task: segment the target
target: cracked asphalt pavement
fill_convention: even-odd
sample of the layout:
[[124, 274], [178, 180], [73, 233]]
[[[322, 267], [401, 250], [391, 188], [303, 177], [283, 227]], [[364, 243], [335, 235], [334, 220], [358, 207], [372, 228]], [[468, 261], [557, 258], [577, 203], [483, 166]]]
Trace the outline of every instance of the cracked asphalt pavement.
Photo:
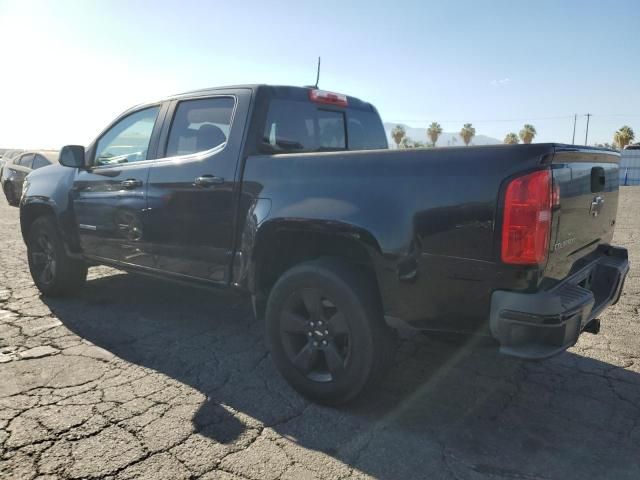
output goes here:
[[105, 267], [92, 268], [86, 287], [76, 298], [50, 300], [41, 297], [30, 279], [16, 209], [0, 204], [0, 479], [187, 479], [331, 479], [335, 478], [444, 479], [640, 479], [640, 188], [622, 188], [615, 242], [629, 248], [633, 265], [620, 303], [605, 312], [600, 335], [583, 334], [577, 346], [548, 361], [528, 363], [500, 356], [487, 342], [435, 340], [425, 335], [402, 334], [393, 371], [379, 387], [353, 405], [334, 410], [302, 400], [278, 375], [264, 346], [262, 325], [253, 319], [247, 300], [122, 273]]

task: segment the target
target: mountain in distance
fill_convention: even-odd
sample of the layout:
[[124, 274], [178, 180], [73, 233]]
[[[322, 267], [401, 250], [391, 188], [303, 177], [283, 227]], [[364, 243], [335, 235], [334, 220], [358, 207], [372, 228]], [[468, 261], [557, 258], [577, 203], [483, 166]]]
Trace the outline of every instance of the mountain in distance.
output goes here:
[[[404, 127], [407, 135], [411, 140], [431, 144], [426, 133], [427, 127], [421, 128], [413, 128], [403, 124], [392, 123], [384, 122], [384, 126], [388, 141], [391, 148], [395, 148], [395, 143], [391, 136], [391, 131], [396, 125], [400, 125]], [[456, 146], [464, 146], [464, 142], [458, 133], [443, 132], [440, 136], [436, 144], [437, 147]], [[504, 142], [497, 139], [484, 135], [477, 135], [473, 137], [470, 145], [483, 145], [500, 144]]]

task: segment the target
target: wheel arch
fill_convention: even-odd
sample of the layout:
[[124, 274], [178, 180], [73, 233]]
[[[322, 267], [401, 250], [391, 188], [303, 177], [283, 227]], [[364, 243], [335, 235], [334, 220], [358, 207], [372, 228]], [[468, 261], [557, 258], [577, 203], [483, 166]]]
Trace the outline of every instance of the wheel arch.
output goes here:
[[372, 282], [379, 299], [378, 273], [382, 259], [381, 249], [375, 237], [367, 230], [357, 226], [342, 222], [315, 220], [282, 220], [267, 221], [256, 231], [247, 280], [247, 286], [254, 299], [254, 309], [258, 318], [262, 317], [269, 292], [280, 276], [293, 266], [303, 262], [320, 258], [333, 258], [356, 266], [364, 272]]
[[20, 206], [20, 219], [21, 233], [24, 241], [26, 242], [30, 230], [34, 222], [39, 218], [46, 215], [50, 215], [54, 218], [56, 225], [60, 232], [67, 253], [72, 256], [78, 256], [80, 252], [79, 242], [76, 235], [72, 235], [69, 228], [64, 228], [63, 222], [66, 220], [60, 217], [57, 212], [54, 204], [45, 200], [40, 201], [33, 198], [29, 198]]
[[43, 202], [31, 202], [24, 205], [20, 208], [20, 219], [21, 231], [23, 239], [26, 242], [31, 227], [37, 218], [47, 215], [55, 216], [55, 212], [52, 206]]

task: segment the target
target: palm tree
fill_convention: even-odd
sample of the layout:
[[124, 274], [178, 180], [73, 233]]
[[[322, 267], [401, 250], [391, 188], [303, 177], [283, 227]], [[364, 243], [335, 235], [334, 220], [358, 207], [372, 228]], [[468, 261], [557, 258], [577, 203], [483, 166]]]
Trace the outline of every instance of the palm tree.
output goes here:
[[428, 138], [432, 141], [432, 146], [435, 147], [438, 139], [441, 134], [442, 134], [443, 130], [440, 124], [436, 122], [432, 122], [428, 128], [427, 130], [427, 134]]
[[400, 148], [400, 145], [403, 139], [406, 136], [406, 132], [405, 128], [401, 125], [397, 125], [391, 130], [391, 135], [393, 139], [396, 144], [397, 148]]
[[630, 127], [625, 125], [615, 132], [614, 137], [614, 142], [621, 151], [624, 147], [628, 145], [635, 139], [635, 135], [633, 129]]
[[529, 124], [525, 124], [522, 130], [520, 130], [519, 135], [523, 142], [523, 143], [528, 144], [532, 143], [533, 140], [537, 133], [537, 132], [534, 126]]
[[460, 136], [461, 136], [466, 146], [468, 146], [474, 136], [475, 136], [476, 132], [475, 128], [473, 127], [471, 123], [466, 123], [463, 127], [460, 132]]
[[513, 132], [509, 132], [505, 137], [504, 142], [506, 144], [518, 144], [519, 142], [519, 138], [517, 134]]

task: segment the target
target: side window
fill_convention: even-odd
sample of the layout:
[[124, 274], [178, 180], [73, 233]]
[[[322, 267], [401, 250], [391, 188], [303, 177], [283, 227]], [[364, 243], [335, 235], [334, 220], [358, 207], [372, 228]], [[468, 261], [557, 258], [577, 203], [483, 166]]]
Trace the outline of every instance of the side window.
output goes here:
[[160, 107], [156, 106], [139, 111], [127, 116], [111, 127], [99, 140], [96, 148], [95, 165], [106, 165], [146, 160], [150, 141], [153, 130]]
[[40, 155], [36, 155], [33, 162], [33, 167], [32, 167], [34, 170], [37, 169], [50, 165], [50, 163], [47, 159]]
[[33, 158], [33, 154], [25, 154], [20, 157], [16, 163], [21, 166], [29, 168], [31, 168]]
[[165, 157], [186, 155], [209, 150], [225, 143], [229, 134], [231, 121], [236, 99], [229, 97], [212, 98], [181, 101], [178, 105], [170, 129]]

